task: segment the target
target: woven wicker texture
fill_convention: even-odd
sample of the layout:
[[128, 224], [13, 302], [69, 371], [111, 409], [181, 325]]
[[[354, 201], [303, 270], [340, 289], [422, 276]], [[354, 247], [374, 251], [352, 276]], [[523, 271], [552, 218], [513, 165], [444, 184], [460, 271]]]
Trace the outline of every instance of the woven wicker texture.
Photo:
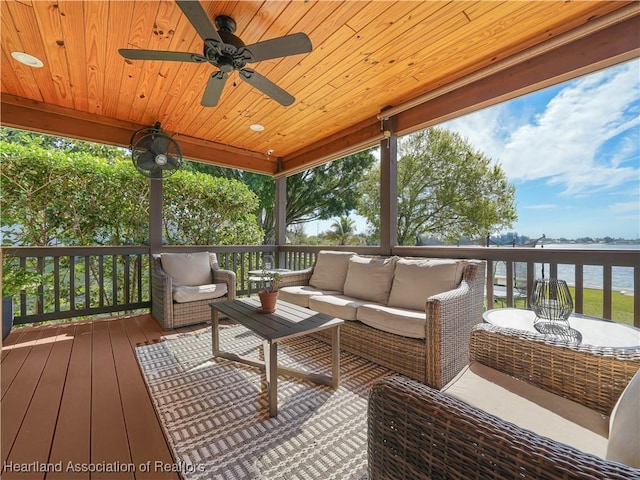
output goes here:
[[[369, 403], [369, 473], [371, 480], [474, 479], [511, 479], [515, 478], [546, 479], [627, 480], [640, 478], [640, 470], [604, 460], [525, 430], [427, 386], [403, 377], [396, 377], [379, 381], [373, 386]], [[613, 400], [640, 366], [640, 350], [618, 350], [560, 345], [514, 331], [479, 324], [473, 330], [470, 349], [472, 359], [539, 385], [550, 385], [550, 390], [593, 408], [598, 406], [610, 414]], [[614, 388], [609, 396], [600, 391]], [[576, 382], [569, 379], [573, 375], [580, 377]], [[593, 378], [587, 384], [586, 377]]]
[[209, 305], [214, 302], [233, 300], [236, 296], [236, 276], [234, 272], [219, 268], [215, 253], [210, 253], [210, 259], [214, 283], [227, 283], [227, 295], [219, 298], [182, 303], [175, 303], [172, 298], [172, 283], [171, 278], [162, 268], [160, 255], [153, 255], [153, 266], [151, 276], [152, 314], [164, 329], [168, 330], [184, 326], [206, 322], [211, 319], [211, 311]]
[[[354, 321], [347, 321], [341, 328], [341, 348], [431, 386], [441, 388], [453, 378], [468, 362], [469, 337], [472, 327], [482, 321], [485, 262], [470, 261], [465, 267], [461, 284], [454, 290], [431, 297], [425, 307], [427, 321], [426, 326], [425, 339], [414, 339], [382, 331]], [[323, 331], [313, 336], [328, 342], [330, 337]]]
[[[391, 371], [350, 354], [341, 354], [341, 384], [337, 389], [281, 375], [278, 380], [278, 399], [279, 409], [277, 417], [269, 419], [263, 374], [257, 368], [222, 359], [211, 360], [211, 336], [209, 330], [201, 334], [191, 334], [136, 349], [138, 360], [162, 426], [177, 463], [190, 466], [184, 477], [188, 480], [212, 479], [223, 480], [283, 479], [294, 480], [366, 480], [367, 444], [367, 402], [371, 385], [380, 378], [393, 375]], [[279, 344], [279, 365], [328, 374], [331, 370], [331, 352], [328, 346], [306, 335]], [[262, 357], [261, 339], [243, 327], [235, 325], [221, 328], [220, 345], [226, 350], [258, 359]]]

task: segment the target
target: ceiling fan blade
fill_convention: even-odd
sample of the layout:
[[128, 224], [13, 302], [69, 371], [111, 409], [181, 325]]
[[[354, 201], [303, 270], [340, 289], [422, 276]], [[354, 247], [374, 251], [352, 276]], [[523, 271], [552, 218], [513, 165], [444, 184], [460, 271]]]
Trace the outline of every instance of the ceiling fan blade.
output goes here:
[[137, 157], [136, 163], [138, 167], [146, 170], [150, 170], [156, 166], [155, 159], [155, 155], [150, 152], [146, 152]]
[[172, 61], [190, 62], [199, 63], [205, 62], [208, 60], [201, 55], [187, 52], [181, 52], [148, 50], [126, 49], [118, 49], [119, 54], [125, 58], [133, 60], [149, 60]]
[[203, 40], [211, 39], [223, 44], [223, 42], [218, 33], [199, 1], [187, 0], [176, 0], [176, 3], [188, 19]]
[[167, 155], [167, 163], [160, 167], [164, 170], [172, 170], [180, 168], [182, 162], [178, 159], [180, 158], [175, 157], [172, 155]]
[[246, 61], [251, 62], [259, 62], [265, 60], [299, 54], [312, 52], [312, 45], [308, 36], [303, 33], [297, 33], [259, 42], [246, 46], [242, 53], [249, 52], [251, 58]]
[[251, 69], [240, 69], [239, 74], [240, 78], [270, 97], [285, 107], [290, 105], [296, 100], [293, 96], [265, 77]]
[[213, 107], [217, 105], [221, 95], [228, 76], [226, 72], [219, 71], [212, 74], [208, 82], [201, 100], [201, 105], [205, 107]]

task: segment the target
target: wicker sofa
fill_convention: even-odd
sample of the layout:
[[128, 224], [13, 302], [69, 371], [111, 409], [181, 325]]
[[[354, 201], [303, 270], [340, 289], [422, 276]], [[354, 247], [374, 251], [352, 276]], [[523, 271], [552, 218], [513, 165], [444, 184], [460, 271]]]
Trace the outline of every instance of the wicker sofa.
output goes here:
[[581, 346], [547, 340], [539, 335], [483, 324], [475, 326], [471, 334], [469, 366], [441, 391], [399, 376], [380, 380], [372, 387], [369, 400], [368, 451], [369, 479], [419, 480], [453, 478], [478, 479], [626, 479], [640, 479], [640, 349], [617, 349]]
[[170, 253], [154, 254], [152, 258], [151, 284], [152, 288], [152, 304], [151, 313], [165, 330], [206, 322], [211, 319], [210, 303], [235, 299], [236, 293], [236, 277], [235, 272], [219, 268], [216, 253], [204, 252], [192, 253]]
[[[320, 251], [313, 268], [283, 274], [279, 299], [346, 320], [341, 329], [341, 348], [421, 382], [440, 388], [455, 376], [467, 363], [468, 339], [472, 326], [482, 321], [485, 262], [470, 260], [410, 258], [356, 255], [352, 252]], [[329, 342], [327, 334], [317, 333], [317, 337]]]

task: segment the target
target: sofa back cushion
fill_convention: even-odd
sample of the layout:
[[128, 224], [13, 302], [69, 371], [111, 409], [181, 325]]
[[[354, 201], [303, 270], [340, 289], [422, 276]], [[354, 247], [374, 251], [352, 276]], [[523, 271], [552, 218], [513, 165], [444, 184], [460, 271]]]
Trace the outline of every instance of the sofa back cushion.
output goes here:
[[161, 253], [161, 260], [162, 269], [172, 278], [173, 285], [181, 285], [194, 286], [199, 285], [212, 284], [212, 265], [217, 263], [216, 255], [208, 252], [196, 252], [192, 253]]
[[344, 285], [349, 265], [349, 260], [356, 252], [330, 251], [319, 251], [312, 275], [309, 282], [310, 285], [320, 290], [325, 290], [343, 292]]
[[461, 281], [465, 265], [464, 261], [449, 259], [403, 259], [397, 261], [392, 287], [388, 302], [388, 306], [424, 311], [427, 299], [433, 295], [451, 290], [457, 287]]
[[607, 447], [606, 459], [625, 464], [635, 468], [640, 468], [640, 369], [632, 379], [623, 392], [613, 410], [610, 419], [609, 437]]
[[346, 279], [344, 285], [344, 294], [348, 296], [383, 304], [387, 303], [392, 284], [397, 257], [368, 257], [352, 256], [349, 261], [349, 266]]

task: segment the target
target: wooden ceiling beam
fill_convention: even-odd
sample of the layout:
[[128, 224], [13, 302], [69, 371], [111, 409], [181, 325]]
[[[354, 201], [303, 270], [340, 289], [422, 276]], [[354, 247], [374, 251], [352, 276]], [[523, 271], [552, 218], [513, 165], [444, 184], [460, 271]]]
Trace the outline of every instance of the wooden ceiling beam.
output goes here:
[[[141, 125], [44, 103], [3, 93], [0, 104], [0, 122], [2, 126], [11, 127], [53, 135], [124, 147], [128, 147], [134, 131], [150, 125]], [[206, 163], [272, 175], [276, 172], [276, 161], [266, 158], [263, 154], [177, 134], [174, 138], [178, 141], [185, 158]]]
[[444, 94], [395, 115], [397, 134], [402, 135], [438, 124], [447, 120], [490, 106], [633, 59], [640, 57], [640, 43], [637, 38], [640, 27], [640, 14], [612, 26], [549, 51], [457, 89]]
[[308, 146], [292, 155], [283, 158], [283, 169], [275, 176], [290, 175], [332, 161], [363, 150], [375, 145], [384, 138], [380, 120], [373, 118], [358, 124], [342, 132], [330, 136], [320, 141]]

